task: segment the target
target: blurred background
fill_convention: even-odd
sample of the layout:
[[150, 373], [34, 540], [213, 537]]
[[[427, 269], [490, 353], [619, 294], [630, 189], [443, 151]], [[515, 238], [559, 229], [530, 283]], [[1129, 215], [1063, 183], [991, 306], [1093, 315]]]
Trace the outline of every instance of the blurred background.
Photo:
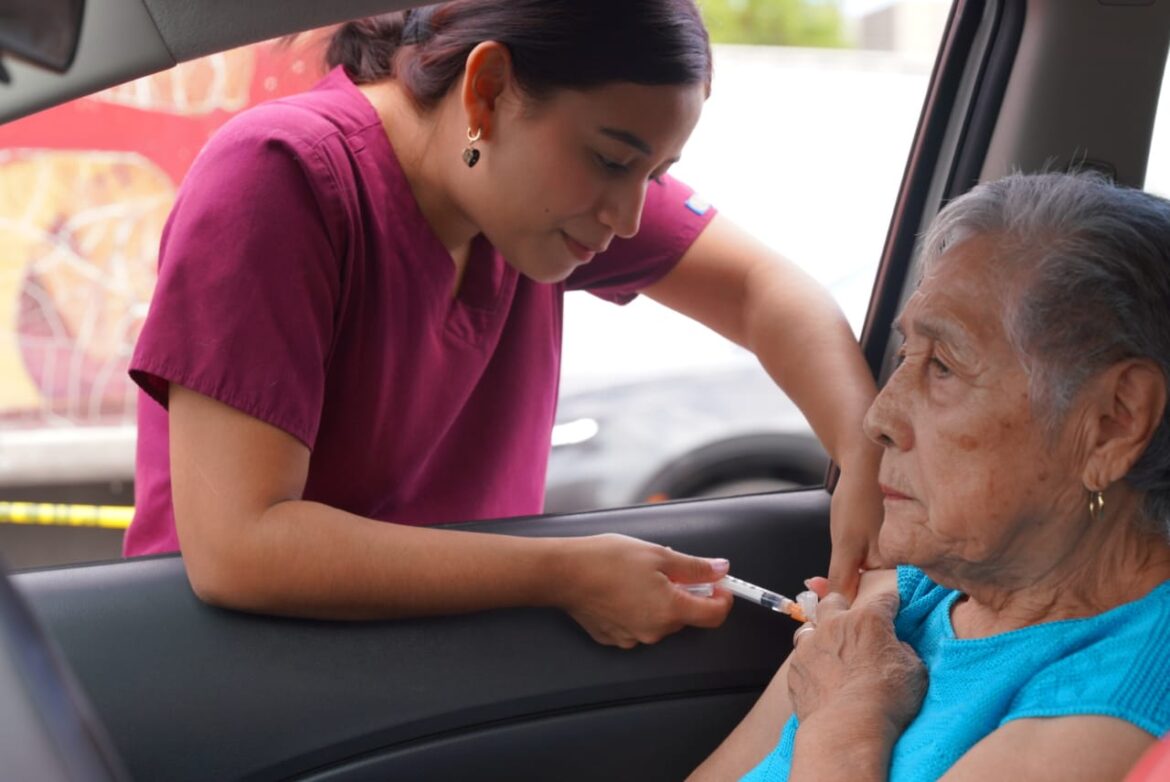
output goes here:
[[[232, 115], [258, 102], [307, 89], [322, 75], [319, 44], [307, 35], [299, 40], [266, 42], [191, 62], [0, 127], [0, 556], [15, 568], [116, 557], [133, 502], [135, 391], [125, 370], [154, 287], [159, 237], [179, 184], [202, 144]], [[715, 85], [702, 119], [674, 173], [727, 216], [806, 269], [831, 291], [858, 333], [863, 322], [877, 264], [949, 4], [943, 0], [702, 0], [714, 43]], [[579, 292], [566, 299], [562, 396], [549, 467], [547, 511], [560, 512], [696, 496], [778, 490], [822, 482], [826, 461], [801, 415], [744, 351], [644, 298], [620, 308]]]

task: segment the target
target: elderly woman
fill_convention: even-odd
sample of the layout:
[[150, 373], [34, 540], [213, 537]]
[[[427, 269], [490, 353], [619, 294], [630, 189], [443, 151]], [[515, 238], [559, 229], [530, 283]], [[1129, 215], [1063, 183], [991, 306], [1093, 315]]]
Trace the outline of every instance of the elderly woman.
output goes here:
[[1170, 424], [1166, 419], [1170, 366], [1170, 202], [1087, 175], [1018, 175], [978, 187], [943, 210], [926, 238], [923, 277], [896, 324], [904, 339], [897, 368], [866, 416], [867, 434], [885, 448], [880, 473], [886, 508], [879, 544], [886, 561], [907, 563], [896, 571], [868, 573], [853, 608], [835, 594], [823, 601], [816, 626], [798, 629], [798, 646], [747, 718], [693, 776], [700, 779], [799, 780], [1095, 780], [1118, 779], [1170, 724]]

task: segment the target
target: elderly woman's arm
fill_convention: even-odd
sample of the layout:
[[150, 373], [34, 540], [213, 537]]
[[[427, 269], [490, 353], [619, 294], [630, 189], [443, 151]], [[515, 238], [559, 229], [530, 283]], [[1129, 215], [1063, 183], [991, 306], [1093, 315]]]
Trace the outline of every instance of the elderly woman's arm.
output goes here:
[[[998, 729], [970, 749], [942, 778], [942, 782], [984, 782], [989, 779], [1010, 779], [1025, 782], [1089, 782], [1123, 778], [1156, 738], [1128, 722], [1104, 716], [1078, 716], [1072, 717], [1016, 720]], [[861, 700], [820, 709], [802, 721], [795, 740], [793, 761], [789, 777], [792, 782], [811, 780], [862, 782], [886, 780], [890, 752], [904, 726], [897, 721], [891, 722], [880, 700]]]
[[1139, 758], [1156, 740], [1153, 736], [1128, 722], [1104, 716], [1074, 716], [1069, 717], [1015, 720], [994, 731], [969, 750], [942, 778], [943, 782], [981, 782], [988, 779], [1010, 779], [1025, 782], [1087, 782], [1122, 779]]
[[748, 714], [720, 745], [688, 778], [687, 782], [717, 782], [723, 780], [738, 780], [758, 764], [776, 745], [780, 738], [782, 729], [792, 713], [792, 708], [788, 695], [788, 675], [791, 659], [790, 655], [776, 673], [767, 687]]
[[[862, 703], [843, 708], [828, 707], [804, 720], [796, 734], [794, 758], [789, 777], [792, 782], [813, 781], [869, 782], [886, 779], [890, 751], [899, 734], [873, 729], [885, 722], [878, 706]], [[777, 746], [783, 728], [793, 712], [789, 691], [790, 656], [775, 675], [764, 693], [744, 719], [707, 760], [688, 777], [688, 782], [721, 782], [740, 779], [759, 764]]]
[[895, 571], [872, 571], [864, 575], [852, 609], [841, 594], [831, 594], [819, 605], [817, 629], [803, 638], [800, 645], [786, 661], [749, 714], [710, 757], [692, 774], [691, 781], [737, 779], [755, 767], [777, 744], [786, 721], [794, 713], [800, 718], [789, 779], [793, 782], [845, 780], [886, 780], [890, 750], [905, 726], [917, 712], [925, 689], [925, 671], [915, 654], [894, 636], [892, 620], [899, 606]]
[[890, 753], [899, 736], [918, 711], [926, 688], [926, 670], [911, 648], [897, 639], [893, 625], [899, 604], [895, 571], [868, 573], [852, 609], [840, 594], [830, 594], [817, 609], [817, 628], [792, 655], [788, 683], [790, 700], [801, 725], [796, 733], [790, 777], [791, 782], [849, 780], [855, 782], [887, 780]]

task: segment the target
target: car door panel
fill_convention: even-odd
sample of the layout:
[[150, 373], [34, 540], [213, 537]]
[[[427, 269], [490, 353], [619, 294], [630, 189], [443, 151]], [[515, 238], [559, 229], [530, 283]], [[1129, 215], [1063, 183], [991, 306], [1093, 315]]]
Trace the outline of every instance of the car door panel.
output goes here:
[[719, 695], [691, 696], [542, 716], [520, 722], [488, 726], [447, 737], [425, 739], [420, 746], [407, 745], [304, 777], [315, 782], [351, 782], [396, 779], [461, 779], [473, 773], [478, 780], [555, 779], [559, 780], [638, 779], [681, 779], [715, 747], [715, 740], [731, 731], [758, 694], [753, 691]]
[[[677, 779], [702, 759], [737, 722], [788, 652], [795, 624], [786, 617], [738, 600], [724, 626], [714, 631], [687, 629], [657, 644], [626, 651], [597, 645], [563, 613], [549, 609], [502, 610], [452, 617], [376, 622], [323, 622], [255, 616], [208, 607], [192, 594], [177, 556], [21, 573], [14, 580], [74, 670], [135, 779], [413, 778], [424, 769], [445, 769], [438, 777], [612, 779], [615, 768], [643, 779]], [[801, 589], [801, 579], [826, 572], [828, 495], [818, 490], [708, 501], [683, 502], [579, 515], [487, 522], [463, 526], [518, 535], [580, 535], [612, 530], [659, 542], [681, 551], [730, 558], [735, 575], [790, 594]]]

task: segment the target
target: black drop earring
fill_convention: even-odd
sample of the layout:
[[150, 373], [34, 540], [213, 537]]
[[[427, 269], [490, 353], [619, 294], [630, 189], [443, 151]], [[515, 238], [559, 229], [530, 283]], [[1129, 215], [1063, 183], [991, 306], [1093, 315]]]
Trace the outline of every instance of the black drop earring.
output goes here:
[[475, 166], [480, 157], [480, 151], [473, 146], [481, 137], [482, 133], [482, 129], [477, 129], [473, 134], [470, 128], [468, 128], [467, 135], [468, 141], [468, 145], [462, 153], [462, 158], [465, 164], [470, 168]]

